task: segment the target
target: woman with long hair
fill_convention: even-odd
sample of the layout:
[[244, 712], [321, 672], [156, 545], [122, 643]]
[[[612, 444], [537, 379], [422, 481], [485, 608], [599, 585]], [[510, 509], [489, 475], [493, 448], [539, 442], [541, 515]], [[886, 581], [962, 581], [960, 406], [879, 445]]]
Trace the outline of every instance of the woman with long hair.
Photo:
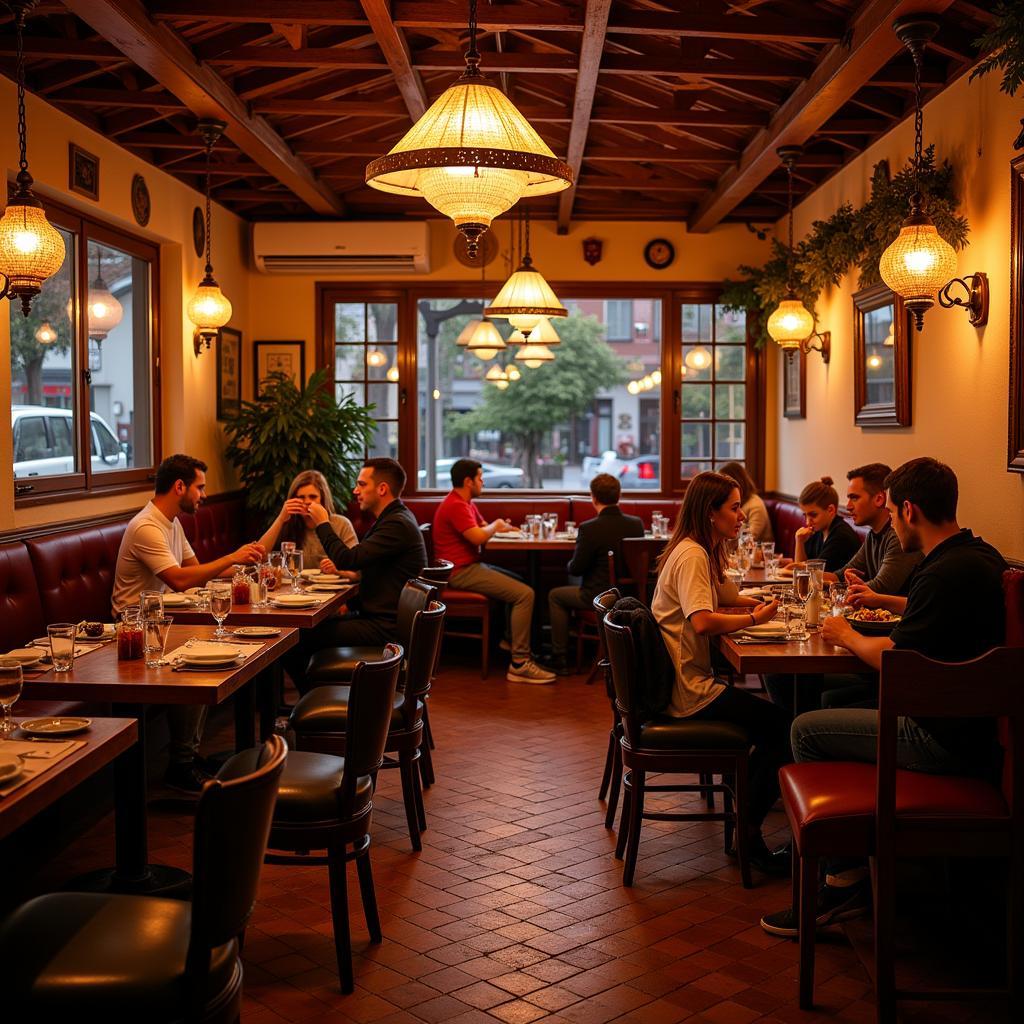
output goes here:
[[733, 479], [740, 490], [741, 507], [748, 527], [755, 541], [773, 541], [774, 537], [767, 508], [746, 468], [740, 462], [729, 462], [719, 468], [720, 473]]
[[347, 547], [351, 548], [359, 542], [351, 521], [335, 511], [329, 484], [321, 472], [313, 470], [299, 472], [290, 485], [287, 498], [279, 514], [259, 541], [267, 551], [284, 541], [292, 541], [303, 553], [303, 564], [307, 567], [317, 567], [327, 555], [306, 514], [308, 507], [316, 501], [328, 511], [331, 528]]
[[[666, 713], [671, 717], [730, 722], [745, 728], [751, 739], [748, 822], [751, 862], [766, 873], [785, 874], [790, 870], [788, 852], [770, 852], [761, 834], [761, 825], [779, 795], [777, 770], [792, 759], [789, 744], [789, 718], [783, 710], [745, 690], [735, 688], [717, 681], [712, 666], [709, 638], [772, 620], [778, 609], [777, 601], [766, 604], [740, 596], [734, 583], [725, 579], [727, 542], [737, 537], [744, 521], [738, 485], [731, 477], [704, 471], [690, 481], [672, 533], [658, 564], [658, 579], [651, 607], [676, 670], [676, 685]], [[720, 605], [736, 610], [719, 611]]]

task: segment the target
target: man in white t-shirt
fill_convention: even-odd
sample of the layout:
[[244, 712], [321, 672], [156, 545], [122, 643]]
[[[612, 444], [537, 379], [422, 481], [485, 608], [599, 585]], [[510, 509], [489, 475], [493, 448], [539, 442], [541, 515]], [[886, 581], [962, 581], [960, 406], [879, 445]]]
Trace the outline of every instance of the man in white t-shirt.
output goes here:
[[[248, 543], [220, 559], [200, 564], [186, 538], [177, 516], [179, 512], [192, 514], [204, 499], [206, 463], [178, 453], [165, 459], [157, 469], [154, 497], [128, 524], [119, 549], [112, 598], [112, 609], [115, 617], [125, 608], [137, 602], [143, 590], [181, 590], [200, 585], [221, 574], [233, 564], [256, 564], [265, 557], [264, 549], [257, 543]], [[206, 711], [205, 706], [175, 705], [168, 708], [170, 735], [170, 761], [165, 782], [171, 787], [189, 792], [198, 792], [209, 775], [196, 762]]]

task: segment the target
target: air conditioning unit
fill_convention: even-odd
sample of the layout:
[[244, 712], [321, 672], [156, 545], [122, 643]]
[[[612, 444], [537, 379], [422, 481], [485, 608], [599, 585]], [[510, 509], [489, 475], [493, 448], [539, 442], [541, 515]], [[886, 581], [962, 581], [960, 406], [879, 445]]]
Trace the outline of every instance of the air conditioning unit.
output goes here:
[[342, 274], [422, 274], [430, 271], [428, 224], [422, 221], [402, 222], [262, 222], [253, 224], [252, 237], [254, 262], [258, 270], [265, 273], [311, 274], [337, 275]]

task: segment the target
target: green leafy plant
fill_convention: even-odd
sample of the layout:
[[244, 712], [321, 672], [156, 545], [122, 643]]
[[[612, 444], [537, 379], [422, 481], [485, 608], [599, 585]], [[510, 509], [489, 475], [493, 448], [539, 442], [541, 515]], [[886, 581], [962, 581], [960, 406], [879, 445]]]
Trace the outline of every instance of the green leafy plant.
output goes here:
[[1000, 0], [992, 11], [993, 19], [987, 32], [973, 42], [977, 49], [985, 55], [970, 73], [970, 82], [995, 70], [1002, 71], [1001, 91], [1013, 97], [1024, 81], [1024, 0]]
[[333, 493], [343, 503], [351, 492], [363, 460], [364, 449], [372, 443], [377, 424], [371, 414], [373, 404], [363, 408], [349, 396], [339, 403], [334, 400], [325, 369], [315, 372], [301, 390], [288, 376], [274, 373], [262, 383], [262, 393], [254, 402], [243, 401], [239, 415], [226, 423], [228, 440], [226, 456], [238, 470], [247, 493], [248, 505], [268, 519], [277, 512], [295, 475], [302, 470], [317, 469], [325, 475]]

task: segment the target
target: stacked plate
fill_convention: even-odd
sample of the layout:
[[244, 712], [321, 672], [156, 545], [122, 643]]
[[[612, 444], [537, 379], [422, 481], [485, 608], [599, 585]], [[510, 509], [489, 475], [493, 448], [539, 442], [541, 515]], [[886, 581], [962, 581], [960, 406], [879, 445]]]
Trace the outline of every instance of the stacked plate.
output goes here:
[[180, 655], [181, 661], [187, 665], [200, 666], [212, 666], [228, 664], [237, 661], [245, 652], [239, 646], [228, 643], [206, 642], [197, 642], [183, 648]]
[[21, 759], [14, 755], [0, 753], [0, 785], [12, 780], [22, 773], [22, 764]]
[[163, 603], [165, 607], [173, 608], [174, 607], [187, 607], [195, 604], [195, 599], [191, 594], [170, 592], [163, 595]]
[[1, 656], [4, 658], [11, 659], [19, 662], [23, 668], [28, 668], [36, 666], [42, 659], [45, 656], [49, 654], [49, 641], [47, 638], [45, 648], [40, 646], [14, 649]]
[[300, 609], [313, 607], [320, 603], [321, 599], [313, 595], [305, 594], [287, 593], [275, 594], [270, 597], [270, 604], [275, 607], [289, 609]]

